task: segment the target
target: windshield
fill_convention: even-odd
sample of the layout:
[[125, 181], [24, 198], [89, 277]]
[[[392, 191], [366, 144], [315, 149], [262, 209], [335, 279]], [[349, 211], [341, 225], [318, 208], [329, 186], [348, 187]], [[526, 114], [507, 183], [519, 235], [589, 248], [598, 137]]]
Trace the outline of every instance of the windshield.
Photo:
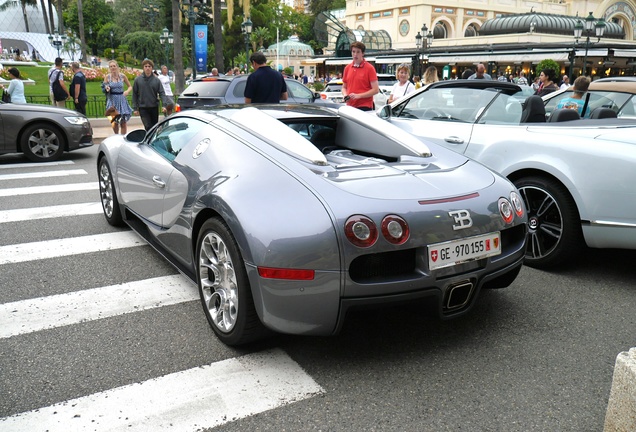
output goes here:
[[440, 87], [419, 93], [405, 102], [392, 108], [392, 116], [396, 117], [429, 120], [452, 121], [486, 124], [519, 124], [522, 110], [521, 101], [516, 97], [507, 95], [498, 91], [489, 89], [456, 88]]
[[226, 91], [230, 84], [230, 81], [220, 81], [206, 81], [194, 82], [188, 87], [184, 90], [183, 94], [187, 96], [210, 97], [225, 97]]

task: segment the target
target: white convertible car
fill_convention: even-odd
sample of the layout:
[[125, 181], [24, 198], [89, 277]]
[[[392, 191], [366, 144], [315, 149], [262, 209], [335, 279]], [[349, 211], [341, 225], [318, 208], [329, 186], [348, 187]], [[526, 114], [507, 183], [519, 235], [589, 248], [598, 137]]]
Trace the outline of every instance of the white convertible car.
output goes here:
[[578, 111], [565, 109], [555, 110], [546, 117], [543, 101], [537, 96], [524, 97], [518, 85], [494, 81], [474, 80], [455, 80], [432, 84], [393, 104], [385, 106], [377, 112], [379, 117], [423, 139], [435, 142], [472, 158], [509, 178], [519, 189], [527, 207], [529, 218], [529, 240], [525, 263], [538, 268], [553, 267], [574, 259], [583, 247], [636, 249], [636, 120], [618, 118], [602, 106], [593, 111], [590, 119], [578, 119]]

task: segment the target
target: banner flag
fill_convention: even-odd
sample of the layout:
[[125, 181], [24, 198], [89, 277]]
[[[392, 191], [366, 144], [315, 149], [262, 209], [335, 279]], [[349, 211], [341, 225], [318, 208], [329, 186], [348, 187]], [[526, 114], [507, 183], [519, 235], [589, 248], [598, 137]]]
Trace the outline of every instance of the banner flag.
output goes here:
[[196, 61], [196, 72], [207, 72], [207, 48], [208, 30], [207, 25], [195, 25], [195, 38], [194, 45]]

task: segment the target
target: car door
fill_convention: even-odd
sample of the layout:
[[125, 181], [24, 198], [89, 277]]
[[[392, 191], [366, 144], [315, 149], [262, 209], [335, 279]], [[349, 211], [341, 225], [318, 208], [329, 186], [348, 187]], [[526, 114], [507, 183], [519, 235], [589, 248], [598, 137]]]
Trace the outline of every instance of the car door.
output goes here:
[[470, 141], [474, 124], [480, 111], [480, 101], [475, 96], [473, 89], [455, 88], [435, 88], [420, 92], [402, 102], [392, 106], [389, 121], [412, 134], [451, 149], [463, 154]]
[[[173, 216], [164, 221], [165, 199], [174, 200], [177, 196], [181, 202], [187, 193], [187, 182], [181, 173], [175, 169], [172, 162], [183, 146], [188, 143], [187, 132], [196, 133], [190, 124], [196, 121], [186, 117], [175, 117], [160, 123], [142, 143], [130, 143], [122, 148], [117, 166], [117, 175], [122, 199], [128, 208], [147, 221], [158, 226], [164, 226], [174, 221]], [[167, 206], [173, 208], [176, 204], [172, 203]]]

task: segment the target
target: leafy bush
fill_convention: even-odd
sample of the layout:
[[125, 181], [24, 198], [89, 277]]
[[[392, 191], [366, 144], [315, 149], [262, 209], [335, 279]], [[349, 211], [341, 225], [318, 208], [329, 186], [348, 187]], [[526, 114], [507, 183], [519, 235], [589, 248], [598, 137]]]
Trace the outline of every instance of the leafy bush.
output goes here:
[[554, 76], [555, 78], [559, 77], [561, 68], [557, 62], [551, 59], [545, 59], [538, 63], [535, 72], [536, 70], [536, 76], [539, 76], [542, 70], [547, 69], [552, 69], [554, 72]]

